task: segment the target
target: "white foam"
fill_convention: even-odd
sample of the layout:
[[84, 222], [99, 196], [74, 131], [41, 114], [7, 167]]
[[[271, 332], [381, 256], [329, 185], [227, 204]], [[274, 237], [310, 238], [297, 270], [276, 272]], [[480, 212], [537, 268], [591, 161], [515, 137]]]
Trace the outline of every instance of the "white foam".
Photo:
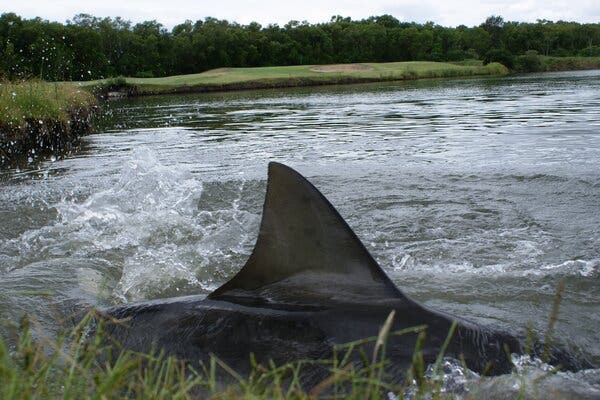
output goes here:
[[[203, 191], [203, 183], [181, 165], [165, 166], [160, 161], [157, 153], [146, 148], [137, 148], [126, 158], [114, 183], [95, 192], [82, 200], [64, 198], [53, 206], [57, 212], [56, 222], [38, 229], [29, 230], [4, 245], [3, 252], [24, 265], [40, 260], [58, 257], [76, 260], [95, 258], [105, 259], [112, 267], [112, 273], [117, 282], [113, 295], [121, 301], [138, 300], [162, 295], [165, 290], [172, 292], [186, 287], [202, 291], [214, 289], [216, 285], [214, 265], [221, 265], [236, 254], [246, 254], [258, 225], [258, 216], [240, 209], [239, 204], [245, 182], [240, 183], [237, 197], [221, 205], [222, 209], [198, 210]], [[231, 273], [225, 270], [221, 275]]]
[[540, 264], [531, 262], [521, 263], [510, 260], [503, 262], [476, 266], [469, 260], [458, 262], [437, 261], [432, 263], [422, 262], [411, 254], [400, 250], [391, 254], [391, 264], [396, 274], [421, 275], [447, 276], [451, 275], [470, 276], [488, 276], [496, 278], [508, 277], [547, 276], [573, 276], [592, 277], [600, 274], [600, 259], [594, 259], [588, 260], [580, 259], [561, 261], [556, 263]]
[[[513, 372], [504, 375], [489, 377], [483, 377], [472, 371], [462, 366], [460, 361], [450, 358], [444, 358], [437, 373], [434, 369], [434, 365], [428, 365], [425, 376], [430, 380], [439, 382], [439, 393], [443, 398], [456, 399], [508, 399], [517, 398], [546, 400], [551, 393], [551, 398], [564, 399], [597, 399], [600, 395], [600, 369], [579, 371], [575, 373], [556, 371], [554, 367], [532, 357], [512, 354], [511, 358], [514, 366]], [[388, 399], [432, 399], [440, 396], [430, 393], [420, 393], [415, 380], [404, 391], [401, 396], [393, 392], [388, 393]]]
[[544, 265], [540, 267], [540, 271], [550, 273], [555, 273], [571, 275], [579, 275], [583, 277], [591, 277], [597, 275], [600, 271], [600, 259], [585, 260], [581, 259], [576, 259], [574, 260], [568, 260], [561, 263]]

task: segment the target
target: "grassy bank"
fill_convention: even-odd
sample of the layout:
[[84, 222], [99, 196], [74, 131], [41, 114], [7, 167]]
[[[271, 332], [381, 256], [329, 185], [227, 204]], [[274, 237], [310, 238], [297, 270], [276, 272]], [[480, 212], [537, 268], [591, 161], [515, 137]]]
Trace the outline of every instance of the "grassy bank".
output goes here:
[[69, 148], [77, 138], [91, 130], [90, 119], [95, 100], [90, 93], [71, 84], [63, 83], [50, 83], [39, 81], [26, 81], [18, 83], [0, 83], [0, 165], [10, 164], [24, 158], [34, 158], [41, 154], [64, 151]]
[[138, 95], [172, 93], [218, 91], [320, 85], [433, 78], [487, 75], [502, 75], [508, 72], [506, 68], [496, 62], [485, 66], [477, 65], [461, 65], [437, 62], [395, 62], [388, 63], [339, 64], [335, 65], [306, 65], [275, 67], [245, 68], [222, 68], [197, 74], [182, 75], [157, 78], [116, 78], [82, 83], [83, 87], [92, 87], [104, 92], [121, 89], [126, 90], [129, 95]]

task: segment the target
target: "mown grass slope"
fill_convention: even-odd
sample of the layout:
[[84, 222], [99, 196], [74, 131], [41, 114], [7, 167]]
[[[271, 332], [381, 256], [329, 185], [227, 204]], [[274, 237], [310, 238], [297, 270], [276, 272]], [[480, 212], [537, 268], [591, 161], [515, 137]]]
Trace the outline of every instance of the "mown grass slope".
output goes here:
[[[313, 85], [413, 79], [484, 75], [501, 75], [509, 72], [505, 67], [497, 63], [492, 63], [485, 66], [479, 65], [462, 65], [440, 62], [414, 61], [409, 62], [342, 64], [325, 66], [307, 65], [248, 68], [221, 68], [196, 74], [181, 75], [157, 78], [118, 78], [123, 84], [134, 87], [135, 94], [152, 94], [187, 91], [201, 91], [247, 89], [269, 87], [304, 86]], [[115, 81], [107, 80], [83, 82], [84, 87], [105, 85]]]

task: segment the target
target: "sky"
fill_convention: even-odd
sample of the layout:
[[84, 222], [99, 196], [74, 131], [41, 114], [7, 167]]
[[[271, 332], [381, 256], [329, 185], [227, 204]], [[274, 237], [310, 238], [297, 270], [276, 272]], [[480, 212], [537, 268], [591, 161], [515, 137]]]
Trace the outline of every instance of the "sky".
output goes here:
[[132, 21], [156, 20], [169, 28], [188, 19], [195, 21], [209, 16], [245, 24], [255, 21], [265, 25], [272, 23], [283, 25], [291, 20], [306, 21], [311, 23], [326, 22], [334, 15], [360, 19], [375, 15], [390, 14], [402, 21], [426, 22], [431, 21], [444, 26], [455, 26], [463, 24], [469, 26], [480, 25], [489, 15], [500, 15], [507, 21], [534, 22], [538, 19], [575, 21], [580, 22], [600, 22], [600, 0], [461, 0], [322, 0], [247, 0], [99, 0], [0, 0], [0, 13], [13, 12], [25, 18], [39, 17], [53, 21], [64, 22], [80, 12], [100, 17], [119, 16]]

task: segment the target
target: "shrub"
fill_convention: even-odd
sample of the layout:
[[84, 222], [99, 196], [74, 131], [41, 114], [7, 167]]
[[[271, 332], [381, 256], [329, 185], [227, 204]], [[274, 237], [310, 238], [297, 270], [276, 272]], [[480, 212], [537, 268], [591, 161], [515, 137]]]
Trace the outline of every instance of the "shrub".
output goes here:
[[525, 53], [527, 54], [516, 57], [514, 61], [514, 70], [521, 72], [535, 72], [542, 71], [543, 69], [541, 58], [535, 50], [530, 50]]
[[600, 45], [593, 45], [595, 46], [590, 46], [580, 51], [579, 54], [580, 56], [591, 57], [600, 57]]
[[504, 65], [510, 69], [514, 68], [514, 57], [512, 53], [505, 49], [493, 49], [488, 51], [484, 57], [484, 65], [494, 62], [498, 62]]

